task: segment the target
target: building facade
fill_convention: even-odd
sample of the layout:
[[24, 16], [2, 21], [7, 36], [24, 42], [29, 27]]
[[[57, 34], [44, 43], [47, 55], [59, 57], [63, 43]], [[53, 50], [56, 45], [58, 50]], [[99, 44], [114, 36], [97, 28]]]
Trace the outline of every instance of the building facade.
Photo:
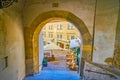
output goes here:
[[77, 29], [76, 27], [75, 29], [75, 26], [69, 22], [62, 20], [54, 20], [50, 22], [45, 25], [42, 30], [44, 40], [44, 44], [46, 44], [50, 41], [55, 43], [59, 46], [65, 49], [68, 49], [69, 48], [70, 40], [76, 38], [80, 37], [79, 36], [79, 33]]

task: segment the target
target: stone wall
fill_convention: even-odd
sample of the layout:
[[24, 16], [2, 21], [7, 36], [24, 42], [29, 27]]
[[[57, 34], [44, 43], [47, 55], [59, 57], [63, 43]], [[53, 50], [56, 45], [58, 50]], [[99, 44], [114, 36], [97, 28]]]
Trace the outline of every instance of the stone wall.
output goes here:
[[[90, 0], [92, 1], [84, 0], [71, 0], [67, 1], [63, 0], [45, 0], [47, 1], [41, 0], [42, 1], [36, 0], [26, 0], [26, 3], [23, 11], [24, 21], [24, 26], [28, 28], [28, 27], [32, 27], [29, 25], [34, 24], [38, 24], [39, 20], [38, 22], [36, 19], [39, 19], [41, 24], [41, 21], [38, 17], [40, 17], [45, 20], [46, 17], [40, 16], [39, 15], [46, 12], [55, 10], [54, 11], [58, 10], [70, 12], [76, 16], [84, 22], [87, 27], [92, 37], [93, 31], [94, 22], [95, 6], [95, 2], [96, 0]], [[104, 61], [108, 58], [111, 57], [113, 57], [114, 50], [115, 34], [116, 27], [117, 21], [119, 4], [119, 0], [97, 0], [96, 15], [95, 18], [95, 43], [94, 47], [95, 49], [93, 55], [93, 61], [96, 62], [104, 64], [108, 64]], [[73, 21], [72, 21], [74, 17], [73, 16], [71, 21], [72, 23], [76, 23]], [[87, 37], [88, 34], [85, 34], [84, 35], [87, 39], [88, 35]], [[54, 18], [54, 14], [52, 14], [49, 16], [47, 17], [53, 16]], [[78, 28], [79, 29], [78, 25], [74, 25]], [[68, 13], [68, 18], [69, 18], [70, 15]], [[35, 20], [37, 21], [36, 22], [36, 23], [33, 23]], [[57, 6], [54, 6], [54, 4], [57, 4]], [[67, 15], [65, 14], [63, 13], [63, 15]], [[79, 26], [81, 26], [80, 23]], [[91, 56], [92, 55], [88, 56], [91, 57]], [[83, 37], [83, 34], [81, 34], [82, 35]], [[83, 41], [84, 42], [85, 38]], [[70, 19], [66, 19], [68, 20]], [[90, 54], [89, 52], [88, 54]], [[63, 17], [64, 19], [64, 16]]]
[[[25, 0], [19, 0], [19, 2], [15, 4], [15, 3], [11, 6], [7, 8], [3, 9], [0, 10], [0, 53], [1, 51], [0, 58], [0, 65], [8, 62], [8, 65], [4, 66], [3, 67], [0, 72], [0, 77], [4, 80], [10, 80], [8, 79], [15, 80], [21, 80], [25, 75], [25, 60], [23, 59], [26, 59], [26, 70], [28, 74], [30, 73], [32, 74], [38, 72], [38, 44], [38, 37], [36, 37], [34, 41], [33, 40], [33, 35], [35, 31], [39, 24], [43, 22], [43, 23], [40, 27], [37, 32], [38, 32], [39, 32], [44, 24], [50, 21], [45, 21], [46, 19], [59, 17], [67, 20], [74, 24], [81, 32], [81, 35], [83, 39], [83, 46], [86, 44], [91, 44], [91, 39], [94, 23], [93, 25], [94, 20], [95, 0], [90, 0], [92, 1], [86, 0], [68, 0], [70, 1], [62, 0], [26, 0], [24, 4], [23, 1]], [[117, 33], [116, 32], [116, 27], [118, 18], [119, 4], [119, 0], [97, 0], [96, 14], [95, 27], [95, 48], [93, 56], [93, 61], [97, 63], [108, 64], [104, 61], [108, 58], [113, 58], [115, 39], [115, 32], [116, 34], [116, 44], [115, 49], [116, 47], [114, 62], [115, 60], [114, 67], [115, 65], [118, 69], [119, 67], [119, 34], [119, 27], [117, 27]], [[23, 23], [25, 28], [24, 32], [25, 38], [25, 48], [24, 46], [23, 27]], [[34, 45], [32, 42], [36, 43], [34, 47], [32, 46]], [[34, 49], [35, 49], [35, 53], [33, 54]], [[26, 52], [25, 54], [24, 52], [24, 48]], [[38, 36], [38, 33], [37, 34], [36, 36]], [[46, 13], [45, 15], [43, 14]], [[88, 54], [90, 53], [89, 51]]]
[[[37, 71], [39, 66], [37, 65], [39, 64], [37, 64], [39, 60], [37, 59], [39, 58], [38, 55], [38, 45], [39, 33], [44, 25], [50, 21], [52, 20], [59, 19], [65, 19], [71, 22], [77, 26], [77, 28], [81, 31], [82, 35], [83, 43], [85, 45], [91, 45], [91, 36], [86, 26], [81, 19], [80, 19], [71, 13], [70, 13], [66, 11], [56, 10], [58, 11], [51, 11], [40, 14], [33, 22], [30, 26], [24, 28], [25, 36], [25, 45], [26, 51], [25, 49], [26, 53], [26, 69], [27, 75], [31, 75], [35, 73], [38, 73], [38, 71]], [[89, 58], [91, 52], [90, 51], [88, 56], [86, 53], [87, 57], [83, 56], [87, 59], [90, 59], [91, 57]]]
[[[120, 7], [119, 9], [119, 13], [117, 25], [116, 29], [116, 33], [115, 44], [114, 56], [113, 60], [113, 64], [116, 68], [120, 69]], [[120, 1], [119, 3], [119, 8], [120, 6]]]
[[19, 8], [21, 7], [19, 3], [19, 5], [20, 6], [15, 6], [18, 5], [18, 3], [17, 3], [7, 8], [1, 9], [0, 10], [0, 68], [1, 66], [1, 61], [2, 63], [2, 67], [3, 67], [1, 71], [0, 69], [0, 80], [22, 80], [25, 76], [25, 57], [24, 53], [25, 55], [24, 46], [24, 42], [23, 27], [21, 14], [19, 14], [21, 10]]
[[112, 59], [113, 57], [114, 51], [115, 39], [116, 29], [118, 16], [119, 8], [119, 1], [117, 0], [97, 0], [96, 14], [95, 23], [95, 41], [94, 39], [95, 49], [93, 55], [93, 61], [97, 63], [106, 64], [108, 64], [107, 61], [110, 62], [109, 61], [112, 63], [112, 60], [110, 60], [108, 61], [108, 59]]
[[[54, 10], [60, 10], [67, 11], [72, 13], [78, 17], [82, 20], [84, 21], [85, 25], [86, 25], [90, 28], [88, 28], [92, 35], [93, 20], [94, 14], [94, 12], [95, 0], [88, 1], [86, 0], [68, 0], [70, 1], [62, 0], [33, 0], [35, 1], [31, 0], [26, 0], [25, 6], [23, 12], [24, 20], [24, 24], [27, 28], [34, 20], [34, 19], [38, 17], [39, 15], [40, 14], [44, 12], [46, 12]], [[54, 4], [54, 3], [56, 3], [59, 5], [55, 7]]]
[[5, 68], [8, 66], [4, 64], [6, 64], [5, 57], [7, 57], [5, 51], [5, 46], [6, 48], [5, 41], [5, 36], [6, 36], [5, 32], [4, 23], [3, 24], [4, 21], [3, 20], [2, 13], [0, 13], [0, 73], [3, 69], [4, 71], [4, 67]]
[[[100, 66], [104, 68], [100, 68], [98, 64], [96, 67], [96, 65], [85, 62], [84, 72], [83, 79], [81, 80], [120, 80], [120, 76], [114, 73], [111, 73], [111, 72], [107, 70], [108, 68], [107, 66], [107, 69], [105, 69], [105, 66], [101, 65]], [[117, 72], [117, 70], [114, 70], [114, 72]], [[119, 71], [118, 74], [120, 74]]]
[[[93, 26], [95, 26], [95, 32], [94, 44], [93, 59], [94, 62], [104, 64], [108, 64], [108, 65], [110, 64], [106, 62], [108, 58], [113, 58], [114, 50], [115, 34], [116, 30], [117, 20], [119, 8], [119, 0], [97, 0], [97, 4], [95, 4], [95, 2], [96, 0], [87, 1], [89, 0], [71, 0], [67, 1], [63, 0], [44, 0], [46, 1], [42, 0], [26, 0], [26, 2], [23, 11], [23, 21], [24, 21], [26, 44], [25, 42], [26, 48], [26, 58], [28, 58], [28, 62], [26, 59], [26, 63], [27, 62], [29, 66], [27, 67], [28, 71], [33, 72], [34, 74], [34, 68], [33, 70], [31, 69], [32, 68], [36, 66], [33, 65], [39, 66], [35, 64], [37, 63], [36, 61], [34, 65], [30, 64], [31, 63], [33, 63], [32, 60], [33, 57], [35, 62], [36, 59], [38, 62], [37, 57], [38, 56], [32, 54], [34, 46], [32, 42], [32, 37], [34, 32], [37, 28], [39, 24], [43, 23], [44, 24], [39, 27], [41, 28], [43, 27], [45, 23], [49, 22], [51, 18], [57, 19], [57, 17], [60, 18], [65, 19], [69, 21], [75, 25], [81, 33], [83, 43], [83, 47], [86, 46], [85, 43], [87, 46], [91, 46], [92, 42], [91, 43], [92, 39], [87, 37], [93, 37]], [[90, 60], [92, 55], [91, 56], [91, 51], [87, 52], [86, 51], [82, 51], [84, 57], [85, 57]], [[96, 8], [96, 17], [95, 14], [95, 5], [97, 5]], [[95, 25], [94, 24], [94, 15], [95, 17]], [[38, 38], [34, 39], [37, 40], [37, 39]], [[29, 65], [31, 67], [30, 69]], [[37, 72], [36, 69], [35, 71]], [[56, 3], [56, 7], [55, 5]], [[74, 4], [74, 8], [73, 6]], [[48, 18], [48, 22], [47, 20]], [[34, 58], [35, 56], [36, 58]], [[74, 15], [76, 16], [73, 16]], [[82, 25], [83, 24], [85, 25]], [[40, 32], [40, 29], [39, 30]], [[36, 44], [37, 46], [37, 43]], [[37, 51], [37, 48], [36, 49]]]

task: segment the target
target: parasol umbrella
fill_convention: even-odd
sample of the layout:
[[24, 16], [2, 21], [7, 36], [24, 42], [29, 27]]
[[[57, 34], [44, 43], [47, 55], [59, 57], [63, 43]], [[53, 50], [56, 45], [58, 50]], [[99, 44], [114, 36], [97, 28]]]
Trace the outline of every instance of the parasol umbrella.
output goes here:
[[70, 48], [80, 47], [79, 46], [81, 45], [81, 41], [78, 37], [77, 39], [72, 39], [70, 42]]
[[[46, 53], [46, 55], [52, 56], [53, 53], [52, 52], [53, 52], [53, 50], [63, 50], [64, 49], [58, 46], [56, 44], [51, 42], [51, 43], [44, 46], [44, 51], [52, 51], [50, 53]], [[50, 54], [51, 53], [51, 54]]]
[[62, 50], [64, 49], [60, 47], [53, 43], [49, 43], [51, 44], [48, 44], [44, 46], [44, 50]]

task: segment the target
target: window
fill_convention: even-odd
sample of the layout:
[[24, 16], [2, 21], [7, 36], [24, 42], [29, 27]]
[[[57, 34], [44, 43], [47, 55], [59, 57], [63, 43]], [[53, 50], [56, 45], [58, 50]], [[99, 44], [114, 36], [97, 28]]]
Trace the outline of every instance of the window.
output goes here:
[[57, 37], [57, 39], [62, 39], [62, 34], [58, 34]]
[[43, 30], [46, 30], [46, 26], [45, 27], [44, 25]]
[[74, 28], [74, 26], [72, 24], [71, 27], [72, 31]]
[[74, 25], [72, 24], [68, 24], [68, 30], [73, 30], [74, 29]]
[[49, 38], [53, 38], [53, 34], [51, 33], [49, 33]]
[[58, 24], [57, 27], [58, 30], [62, 30], [62, 24]]
[[71, 37], [71, 41], [73, 39], [75, 39], [74, 35], [72, 35]]
[[52, 30], [53, 29], [53, 25], [49, 25], [49, 30]]
[[69, 40], [69, 35], [67, 33], [67, 40]]
[[46, 37], [46, 33], [44, 31], [43, 36], [44, 37]]

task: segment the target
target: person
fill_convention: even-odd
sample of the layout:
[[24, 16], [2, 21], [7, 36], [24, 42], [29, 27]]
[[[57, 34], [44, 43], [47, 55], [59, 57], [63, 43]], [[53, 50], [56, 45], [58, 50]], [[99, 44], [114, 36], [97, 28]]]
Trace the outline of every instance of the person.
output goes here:
[[42, 63], [44, 67], [47, 67], [48, 61], [46, 58], [44, 58]]
[[55, 58], [53, 54], [52, 55], [52, 60], [55, 60]]

